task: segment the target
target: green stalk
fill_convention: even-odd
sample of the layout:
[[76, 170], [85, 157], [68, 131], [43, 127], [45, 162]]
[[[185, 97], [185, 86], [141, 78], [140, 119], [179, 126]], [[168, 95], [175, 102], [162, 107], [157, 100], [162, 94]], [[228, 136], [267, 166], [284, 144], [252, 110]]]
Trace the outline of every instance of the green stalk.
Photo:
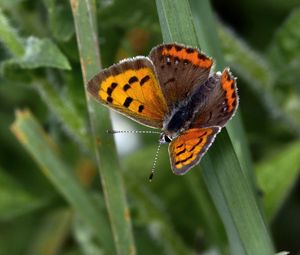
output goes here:
[[[107, 135], [106, 130], [111, 130], [111, 125], [109, 113], [106, 109], [93, 100], [86, 94], [91, 125], [93, 139], [95, 143], [95, 151], [107, 208], [113, 232], [113, 236], [118, 254], [123, 255], [136, 253], [129, 211], [125, 195], [126, 195], [120, 170], [120, 167], [114, 141], [112, 136]], [[79, 1], [77, 0], [70, 0], [74, 20], [83, 76], [84, 84], [94, 75], [101, 70], [100, 57], [100, 52], [99, 52], [95, 18], [95, 4], [88, 0]]]
[[[244, 153], [237, 153], [235, 151], [226, 129], [223, 129], [216, 139], [212, 147], [202, 161], [201, 166], [206, 184], [225, 227], [229, 241], [231, 252], [234, 255], [255, 255], [260, 254], [269, 255], [274, 254], [272, 243], [254, 194], [252, 181], [248, 170], [243, 170], [240, 161], [244, 161]], [[194, 27], [192, 15], [188, 0], [156, 0], [159, 17], [164, 40], [166, 42], [178, 42], [193, 46], [199, 46], [197, 35]], [[206, 13], [207, 20], [199, 25], [204, 36], [206, 36], [206, 31], [205, 26], [210, 26], [214, 24], [210, 14], [211, 13], [210, 6], [208, 1], [202, 0], [203, 13]], [[208, 41], [205, 45], [211, 45], [212, 42]], [[230, 134], [234, 133], [231, 126]], [[241, 157], [239, 162], [237, 154]], [[208, 33], [214, 33], [215, 29], [212, 31]], [[218, 40], [216, 37], [212, 40]], [[194, 171], [199, 170], [197, 167]], [[238, 114], [235, 118], [239, 118]]]
[[71, 169], [63, 162], [59, 156], [58, 149], [51, 139], [47, 135], [44, 131], [41, 126], [28, 111], [18, 112], [15, 121], [11, 127], [12, 131], [19, 141], [32, 156], [40, 167], [44, 174], [51, 182], [66, 201], [73, 207], [75, 211], [87, 224], [94, 233], [97, 240], [101, 242], [103, 248], [107, 254], [114, 254], [113, 244], [111, 236], [111, 232], [105, 216], [98, 205], [96, 205], [94, 200], [91, 195], [87, 193], [76, 178]]

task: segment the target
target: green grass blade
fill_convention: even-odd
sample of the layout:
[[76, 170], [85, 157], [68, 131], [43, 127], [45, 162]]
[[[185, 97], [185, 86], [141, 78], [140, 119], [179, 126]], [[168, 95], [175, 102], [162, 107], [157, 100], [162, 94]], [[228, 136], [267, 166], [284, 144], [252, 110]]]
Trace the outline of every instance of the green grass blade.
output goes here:
[[132, 197], [137, 201], [139, 201], [139, 211], [143, 213], [143, 217], [147, 219], [147, 227], [155, 229], [155, 235], [158, 240], [156, 241], [167, 251], [167, 254], [182, 255], [187, 255], [191, 253], [191, 252], [180, 237], [174, 230], [171, 222], [164, 210], [158, 206], [157, 202], [158, 198], [153, 194], [151, 194], [150, 190], [145, 187], [141, 187], [135, 183], [136, 184], [130, 185]]
[[[121, 175], [120, 168], [113, 138], [105, 132], [111, 128], [109, 112], [89, 97], [87, 97], [90, 117], [93, 134], [93, 138], [96, 146], [96, 156], [100, 173], [102, 185], [104, 191], [106, 203], [111, 223], [114, 238], [118, 254], [122, 255], [131, 254], [135, 254], [135, 248], [129, 211], [125, 195], [125, 190], [123, 186], [123, 181]], [[87, 85], [87, 81], [101, 69], [96, 28], [95, 27], [93, 7], [90, 1], [78, 1], [74, 0], [70, 1], [74, 18], [77, 39], [84, 82]]]
[[89, 194], [84, 189], [72, 173], [72, 172], [59, 158], [57, 149], [53, 143], [38, 123], [28, 111], [17, 112], [17, 117], [11, 128], [12, 131], [21, 143], [32, 156], [38, 164], [45, 175], [68, 202], [75, 210], [81, 218], [85, 220], [94, 233], [96, 238], [99, 240], [108, 254], [114, 254], [113, 246], [110, 229], [107, 223], [107, 219], [103, 214], [103, 213], [95, 204], [95, 202]]
[[187, 175], [185, 178], [188, 187], [195, 201], [195, 207], [198, 207], [199, 212], [199, 216], [203, 219], [205, 230], [207, 231], [208, 239], [213, 245], [217, 246], [216, 248], [219, 250], [220, 254], [228, 254], [227, 241], [225, 231], [219, 216], [210, 198], [202, 176], [199, 176], [199, 178], [195, 178], [195, 177], [191, 175]]
[[102, 255], [106, 254], [104, 252], [95, 241], [93, 233], [91, 232], [89, 227], [88, 227], [83, 220], [76, 216], [74, 222], [73, 227], [74, 237], [79, 245], [83, 255]]
[[[272, 244], [254, 195], [251, 182], [248, 177], [247, 170], [243, 171], [239, 162], [226, 130], [223, 130], [208, 153], [202, 161], [203, 174], [208, 188], [211, 195], [225, 226], [229, 240], [232, 254], [255, 254], [259, 253], [268, 255], [274, 254]], [[188, 1], [156, 0], [163, 33], [164, 41], [175, 41], [187, 44], [193, 46], [197, 46], [197, 38], [189, 9], [189, 5]], [[207, 4], [201, 6], [205, 8], [202, 12], [211, 13], [209, 4], [205, 0], [200, 3], [206, 2]], [[184, 27], [184, 30], [177, 30]], [[207, 23], [201, 23], [202, 26]], [[181, 22], [185, 25], [178, 24]]]
[[46, 81], [40, 80], [41, 81], [32, 83], [32, 86], [36, 89], [43, 100], [58, 119], [62, 125], [67, 134], [83, 147], [84, 151], [92, 151], [92, 146], [90, 137], [88, 136], [88, 132], [84, 121], [80, 114], [71, 102], [66, 102], [59, 94], [57, 90]]
[[[285, 125], [294, 132], [299, 136], [299, 123], [293, 115], [280, 106], [273, 94], [272, 87], [273, 89], [275, 81], [274, 76], [274, 70], [264, 57], [260, 54], [251, 49], [249, 45], [235, 34], [235, 33], [219, 22], [218, 27], [218, 33], [225, 59], [226, 59], [230, 67], [233, 67], [239, 77], [246, 81], [249, 87], [257, 96], [273, 118], [281, 119], [281, 123]], [[286, 75], [282, 76], [286, 78]]]
[[295, 142], [281, 149], [276, 153], [266, 158], [262, 161], [256, 166], [256, 171], [259, 185], [262, 190], [264, 203], [266, 214], [269, 220], [272, 220], [280, 208], [295, 183], [300, 172], [300, 142]]
[[66, 209], [61, 209], [53, 211], [43, 219], [32, 241], [28, 254], [40, 254], [51, 255], [60, 254], [60, 250], [63, 244], [69, 236], [72, 221], [73, 217], [73, 211], [69, 208], [64, 208]]
[[0, 8], [0, 39], [6, 46], [8, 50], [9, 48], [10, 53], [17, 57], [19, 57], [23, 55], [24, 51], [24, 47], [22, 43], [22, 39], [19, 36], [17, 32], [11, 25], [4, 14]]
[[46, 206], [50, 202], [37, 197], [29, 192], [11, 177], [2, 169], [0, 167], [0, 221], [10, 220], [28, 213], [31, 213], [36, 210]]
[[263, 254], [273, 254], [273, 250], [270, 238], [262, 216], [259, 209], [249, 181], [246, 176], [242, 171], [234, 152], [232, 144], [230, 142], [228, 134], [225, 132], [217, 138], [216, 145], [211, 148], [211, 152], [209, 156], [204, 158], [202, 163], [204, 178], [208, 186], [209, 191], [213, 199], [225, 226], [230, 244], [232, 254], [257, 254], [258, 249]]

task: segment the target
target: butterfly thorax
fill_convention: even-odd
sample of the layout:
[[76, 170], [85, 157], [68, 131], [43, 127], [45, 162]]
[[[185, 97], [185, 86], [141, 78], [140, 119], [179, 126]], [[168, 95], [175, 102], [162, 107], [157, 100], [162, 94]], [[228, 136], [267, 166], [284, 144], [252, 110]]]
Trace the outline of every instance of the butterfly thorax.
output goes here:
[[214, 78], [211, 77], [204, 83], [200, 86], [188, 96], [186, 100], [175, 106], [171, 112], [166, 118], [163, 125], [163, 130], [161, 140], [167, 142], [173, 139], [179, 135], [184, 131], [190, 128], [195, 118], [201, 115], [201, 107], [205, 102], [208, 93], [210, 93], [212, 81], [210, 81]]
[[163, 133], [166, 137], [165, 141], [171, 140], [178, 136], [180, 133], [189, 128], [190, 124], [192, 121], [196, 111], [195, 107], [190, 107], [191, 103], [192, 102], [186, 102], [175, 108], [174, 109], [169, 116], [165, 119], [163, 129]]

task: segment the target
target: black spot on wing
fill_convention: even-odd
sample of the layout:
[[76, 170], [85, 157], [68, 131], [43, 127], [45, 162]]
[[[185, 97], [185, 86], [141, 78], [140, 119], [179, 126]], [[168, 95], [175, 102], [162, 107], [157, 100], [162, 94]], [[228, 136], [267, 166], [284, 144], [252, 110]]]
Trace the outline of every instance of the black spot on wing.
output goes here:
[[118, 84], [114, 82], [112, 83], [111, 83], [110, 87], [107, 88], [107, 93], [110, 97], [113, 91], [117, 86]]
[[147, 75], [143, 77], [140, 82], [140, 85], [143, 86], [143, 84], [147, 82], [149, 79], [150, 81], [150, 79], [149, 75]]
[[184, 144], [180, 144], [182, 145], [178, 145], [176, 148], [178, 149], [181, 148]]
[[193, 154], [190, 155], [190, 156], [182, 160], [178, 161], [175, 162], [175, 166], [176, 165], [183, 163], [184, 163], [193, 157]]
[[110, 96], [108, 96], [106, 100], [107, 102], [112, 103], [113, 102], [113, 98]]
[[118, 84], [114, 82], [113, 82], [110, 87], [113, 89], [116, 87], [117, 87]]
[[187, 47], [186, 52], [190, 54], [194, 52], [196, 50], [192, 48], [188, 48]]
[[110, 87], [108, 87], [107, 89], [107, 93], [110, 97], [111, 96], [113, 89]]
[[127, 97], [123, 104], [123, 106], [127, 107], [128, 108], [133, 100], [131, 97]]
[[142, 105], [140, 105], [138, 109], [139, 114], [140, 113], [144, 110], [144, 106]]
[[205, 132], [200, 136], [198, 137], [200, 138], [207, 135], [207, 131]]
[[128, 84], [125, 84], [123, 87], [123, 89], [125, 92], [132, 87]]
[[200, 138], [198, 142], [188, 151], [191, 152], [192, 152], [196, 147], [202, 143], [203, 139], [204, 138]]
[[178, 45], [175, 45], [175, 50], [177, 51], [181, 51], [182, 49], [182, 47]]
[[178, 156], [186, 152], [186, 151], [185, 147], [184, 149], [177, 153], [176, 156]]
[[138, 78], [136, 76], [132, 76], [128, 81], [129, 84], [131, 84], [138, 81]]
[[206, 56], [200, 53], [198, 53], [198, 59], [203, 60], [209, 59], [206, 57]]

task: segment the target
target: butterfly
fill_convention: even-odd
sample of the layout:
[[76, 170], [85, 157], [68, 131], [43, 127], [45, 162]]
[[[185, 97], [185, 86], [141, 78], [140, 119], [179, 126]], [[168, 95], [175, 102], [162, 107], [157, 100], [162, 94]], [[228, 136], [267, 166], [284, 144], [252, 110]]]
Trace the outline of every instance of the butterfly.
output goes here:
[[178, 175], [183, 175], [198, 163], [212, 144], [216, 136], [234, 114], [238, 106], [239, 98], [237, 92], [236, 79], [227, 67], [223, 72], [212, 73], [213, 59], [207, 56], [198, 49], [175, 43], [158, 45], [152, 49], [148, 57], [141, 56], [123, 60], [96, 74], [87, 84], [87, 89], [91, 96], [106, 106], [148, 127], [160, 129], [160, 143], [169, 143], [169, 154], [172, 171]]

